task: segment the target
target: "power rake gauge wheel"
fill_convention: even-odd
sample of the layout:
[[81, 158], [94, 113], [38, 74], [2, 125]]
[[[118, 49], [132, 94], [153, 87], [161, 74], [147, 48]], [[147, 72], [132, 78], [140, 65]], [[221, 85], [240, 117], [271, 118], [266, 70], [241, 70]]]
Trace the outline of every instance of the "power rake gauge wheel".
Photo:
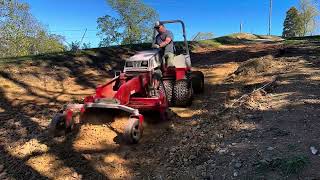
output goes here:
[[129, 120], [128, 124], [124, 132], [124, 137], [126, 142], [130, 144], [134, 144], [138, 143], [142, 136], [143, 132], [142, 124], [140, 124], [140, 122], [138, 118], [133, 118], [132, 116]]
[[72, 117], [72, 119], [69, 124], [70, 125], [67, 125], [65, 119], [65, 115], [61, 113], [57, 113], [53, 118], [50, 124], [49, 125], [49, 133], [54, 136], [62, 136], [66, 134], [67, 133], [71, 132], [73, 130], [76, 116]]
[[61, 136], [65, 134], [66, 126], [64, 116], [62, 113], [59, 113], [55, 115], [50, 123], [49, 127], [49, 131], [51, 135], [56, 136]]

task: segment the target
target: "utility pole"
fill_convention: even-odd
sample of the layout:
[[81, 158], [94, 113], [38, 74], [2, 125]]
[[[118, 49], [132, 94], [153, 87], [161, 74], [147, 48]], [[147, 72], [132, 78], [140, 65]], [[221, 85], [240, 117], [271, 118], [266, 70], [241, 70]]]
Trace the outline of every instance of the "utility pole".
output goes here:
[[270, 4], [269, 9], [269, 31], [268, 35], [271, 35], [271, 30], [272, 26], [271, 28], [272, 24], [272, 0], [270, 0], [269, 6]]

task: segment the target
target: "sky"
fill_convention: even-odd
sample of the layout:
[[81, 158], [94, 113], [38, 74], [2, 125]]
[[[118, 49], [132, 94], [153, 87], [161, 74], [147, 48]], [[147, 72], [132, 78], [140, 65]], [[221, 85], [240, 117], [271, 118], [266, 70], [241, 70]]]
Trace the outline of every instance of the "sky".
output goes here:
[[[158, 12], [161, 20], [181, 19], [186, 23], [187, 37], [190, 39], [199, 32], [212, 32], [216, 37], [233, 33], [239, 32], [241, 21], [243, 24], [243, 32], [259, 34], [268, 34], [269, 0], [178, 0], [144, 0], [143, 2], [152, 7]], [[70, 43], [73, 41], [80, 41], [86, 29], [88, 30], [84, 37], [84, 42], [91, 43], [91, 47], [97, 47], [100, 39], [97, 35], [97, 18], [105, 15], [118, 16], [108, 5], [105, 0], [21, 0], [30, 4], [31, 13], [43, 24], [48, 28], [51, 33], [62, 35], [66, 37], [66, 43]], [[277, 35], [281, 35], [286, 11], [292, 6], [298, 6], [298, 0], [273, 0], [272, 34]], [[180, 26], [170, 26], [168, 27], [174, 34], [176, 39], [181, 39], [180, 32]]]

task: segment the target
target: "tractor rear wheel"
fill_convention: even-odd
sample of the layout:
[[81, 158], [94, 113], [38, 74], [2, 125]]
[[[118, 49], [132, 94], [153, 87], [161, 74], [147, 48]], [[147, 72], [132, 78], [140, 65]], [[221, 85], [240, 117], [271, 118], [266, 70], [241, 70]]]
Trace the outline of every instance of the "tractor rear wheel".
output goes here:
[[189, 106], [192, 104], [193, 92], [193, 90], [191, 82], [188, 80], [179, 80], [175, 82], [173, 92], [173, 96], [174, 106], [184, 107]]
[[129, 144], [135, 144], [139, 142], [141, 138], [143, 133], [143, 129], [142, 125], [139, 120], [138, 118], [130, 117], [129, 120], [128, 124], [124, 132], [124, 137], [125, 141]]
[[204, 89], [204, 74], [200, 71], [193, 71], [191, 76], [192, 80], [192, 85], [194, 93], [199, 94], [199, 93], [203, 93]]

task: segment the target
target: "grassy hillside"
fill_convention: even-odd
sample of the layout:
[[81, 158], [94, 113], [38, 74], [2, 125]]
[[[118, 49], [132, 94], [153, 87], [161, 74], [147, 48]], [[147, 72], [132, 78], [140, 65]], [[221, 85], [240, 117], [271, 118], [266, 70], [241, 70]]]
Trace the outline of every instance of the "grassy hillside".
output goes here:
[[247, 43], [251, 43], [267, 41], [282, 41], [282, 38], [275, 36], [260, 35], [245, 33], [236, 33], [230, 35], [219, 37], [215, 39], [216, 41], [222, 44], [231, 44], [233, 45]]
[[[87, 65], [100, 64], [106, 62], [119, 62], [119, 60], [133, 54], [135, 51], [140, 50], [149, 49], [152, 45], [148, 43], [143, 44], [137, 44], [131, 45], [115, 46], [103, 48], [95, 48], [81, 51], [77, 52], [69, 52], [55, 53], [45, 54], [33, 56], [15, 57], [5, 58], [0, 58], [0, 65], [7, 64], [14, 64], [19, 65], [30, 62], [37, 64], [38, 63], [48, 63], [52, 65], [63, 63], [67, 63], [67, 62], [75, 59], [90, 60]], [[216, 48], [222, 45], [226, 45], [230, 44], [234, 45], [239, 44], [257, 42], [257, 40], [277, 41], [281, 40], [281, 38], [274, 36], [255, 35], [246, 33], [238, 33], [220, 37], [214, 39], [198, 41], [189, 41], [190, 51], [196, 51], [200, 48]], [[178, 52], [183, 52], [183, 42], [175, 42], [176, 48]]]
[[197, 48], [213, 48], [218, 47], [221, 45], [235, 45], [252, 43], [263, 42], [275, 42], [284, 40], [281, 37], [275, 36], [260, 35], [245, 33], [235, 33], [229, 35], [223, 36], [208, 40], [197, 41], [195, 42], [190, 42], [191, 46], [194, 49], [192, 50], [197, 50]]
[[320, 35], [315, 35], [317, 36], [312, 36], [298, 37], [289, 38], [286, 40], [313, 40], [320, 41]]
[[316, 35], [318, 36], [313, 36], [297, 37], [287, 38], [284, 43], [287, 45], [297, 45], [302, 43], [315, 42], [319, 42], [320, 40], [320, 35]]

